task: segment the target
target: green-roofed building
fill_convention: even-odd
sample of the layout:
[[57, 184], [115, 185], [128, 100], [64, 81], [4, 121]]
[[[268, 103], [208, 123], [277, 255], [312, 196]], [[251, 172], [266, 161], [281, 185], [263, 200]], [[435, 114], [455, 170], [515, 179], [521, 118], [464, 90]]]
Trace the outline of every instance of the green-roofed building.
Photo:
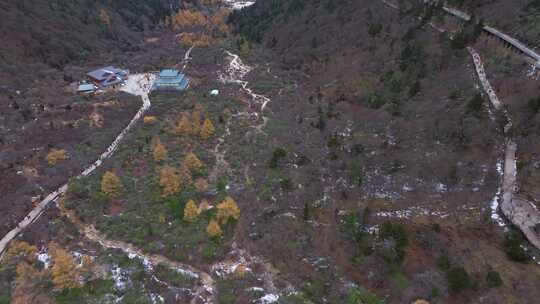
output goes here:
[[189, 85], [189, 81], [185, 75], [177, 70], [173, 69], [166, 69], [161, 71], [158, 77], [154, 83], [152, 90], [155, 91], [182, 91], [186, 90]]

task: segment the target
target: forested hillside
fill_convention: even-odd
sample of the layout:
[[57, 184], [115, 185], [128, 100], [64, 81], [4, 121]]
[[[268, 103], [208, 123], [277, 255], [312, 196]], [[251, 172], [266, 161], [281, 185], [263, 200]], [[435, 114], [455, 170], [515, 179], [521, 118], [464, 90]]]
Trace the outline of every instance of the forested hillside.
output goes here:
[[178, 8], [180, 1], [170, 0], [132, 0], [118, 1], [104, 0], [100, 1], [88, 0], [77, 0], [73, 1], [63, 0], [37, 1], [29, 0], [5, 0], [0, 3], [0, 34], [3, 40], [0, 46], [0, 71], [10, 70], [14, 68], [15, 63], [30, 62], [42, 62], [54, 67], [60, 67], [73, 60], [84, 60], [97, 51], [107, 51], [113, 48], [128, 50], [134, 48], [140, 41], [140, 34], [143, 30], [152, 28], [159, 24], [172, 9]]

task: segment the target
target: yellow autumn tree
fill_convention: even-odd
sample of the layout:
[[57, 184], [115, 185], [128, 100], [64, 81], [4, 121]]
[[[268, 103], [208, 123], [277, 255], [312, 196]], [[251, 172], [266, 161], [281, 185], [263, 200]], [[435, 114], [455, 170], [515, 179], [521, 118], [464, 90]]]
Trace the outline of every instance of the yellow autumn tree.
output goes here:
[[102, 193], [106, 195], [107, 197], [114, 198], [118, 197], [123, 193], [124, 189], [122, 184], [118, 176], [114, 173], [110, 171], [108, 171], [102, 176], [101, 183], [101, 189]]
[[165, 160], [165, 159], [167, 156], [167, 151], [165, 147], [159, 138], [160, 137], [156, 137], [153, 144], [153, 156], [155, 161], [157, 162]]
[[51, 149], [47, 155], [46, 159], [47, 159], [49, 165], [55, 165], [61, 161], [66, 160], [67, 158], [67, 154], [65, 150], [61, 149], [53, 149], [55, 148]]
[[184, 220], [188, 222], [195, 222], [198, 216], [198, 209], [195, 202], [191, 199], [187, 202], [187, 203], [184, 210]]
[[213, 136], [215, 131], [214, 125], [213, 125], [212, 121], [208, 118], [206, 118], [204, 122], [200, 131], [199, 135], [203, 140], [207, 140]]
[[200, 171], [203, 167], [204, 166], [202, 161], [193, 153], [189, 153], [183, 158], [182, 165], [186, 167], [191, 171], [195, 171], [196, 172]]
[[230, 33], [230, 29], [226, 22], [228, 17], [229, 17], [229, 11], [225, 10], [220, 10], [210, 17], [210, 23], [214, 29], [223, 34], [225, 34]]
[[181, 10], [175, 14], [169, 21], [173, 28], [178, 29], [180, 28], [191, 27], [205, 26], [207, 23], [207, 18], [201, 13], [197, 11], [193, 10]]
[[26, 284], [30, 282], [35, 279], [37, 270], [32, 265], [25, 261], [21, 261], [23, 262], [18, 263], [16, 267], [16, 275], [15, 284], [17, 285], [21, 285]]
[[207, 227], [207, 232], [210, 237], [218, 237], [222, 235], [223, 233], [220, 226], [216, 220], [212, 219], [209, 223]]
[[21, 260], [24, 260], [28, 262], [33, 262], [38, 252], [37, 247], [26, 242], [22, 241], [14, 240], [9, 247], [9, 248], [5, 254], [4, 258], [1, 263], [16, 263]]
[[143, 118], [143, 122], [146, 126], [147, 125], [153, 124], [157, 122], [157, 117], [155, 116], [146, 116]]
[[175, 130], [178, 135], [187, 136], [192, 134], [192, 126], [189, 119], [188, 115], [185, 113], [183, 113], [180, 118]]
[[47, 304], [51, 304], [55, 303], [49, 296], [44, 283], [49, 280], [48, 274], [48, 270], [41, 270], [41, 271], [26, 261], [23, 261], [17, 264], [16, 271], [15, 287], [11, 295], [11, 304], [28, 304], [32, 303]]
[[183, 33], [180, 38], [180, 43], [185, 46], [190, 47], [192, 46], [197, 47], [207, 47], [213, 44], [218, 40], [207, 34], [201, 33]]
[[199, 192], [203, 192], [207, 190], [209, 186], [207, 181], [203, 178], [198, 178], [194, 183], [195, 189]]
[[165, 197], [175, 194], [180, 192], [181, 188], [180, 181], [178, 175], [173, 167], [167, 165], [162, 167], [160, 171], [160, 184], [162, 188], [162, 196]]
[[54, 243], [50, 243], [49, 248], [53, 261], [53, 265], [51, 269], [52, 279], [54, 285], [57, 289], [62, 290], [78, 287], [81, 285], [80, 278], [80, 273], [75, 260], [72, 255], [63, 249], [58, 245]]
[[217, 220], [222, 224], [226, 224], [228, 223], [230, 219], [238, 220], [240, 216], [240, 210], [237, 205], [233, 198], [229, 196], [227, 196], [217, 207], [218, 211], [217, 212]]

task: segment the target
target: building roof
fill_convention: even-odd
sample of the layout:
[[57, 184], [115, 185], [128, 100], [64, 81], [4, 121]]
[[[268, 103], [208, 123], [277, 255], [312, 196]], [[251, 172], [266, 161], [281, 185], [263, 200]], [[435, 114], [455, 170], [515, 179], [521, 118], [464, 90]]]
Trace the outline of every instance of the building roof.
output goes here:
[[178, 77], [180, 75], [184, 76], [178, 70], [172, 69], [165, 69], [160, 71], [159, 77]]
[[98, 81], [102, 81], [107, 79], [111, 76], [114, 75], [123, 76], [127, 76], [128, 72], [125, 70], [119, 69], [112, 66], [106, 66], [108, 67], [101, 68], [87, 73], [87, 77], [88, 76]]
[[82, 92], [89, 91], [93, 91], [97, 88], [92, 84], [82, 84], [78, 87], [77, 91]]
[[154, 83], [153, 90], [184, 90], [189, 86], [189, 81], [185, 75], [176, 70], [168, 69], [170, 70], [162, 70], [158, 78]]

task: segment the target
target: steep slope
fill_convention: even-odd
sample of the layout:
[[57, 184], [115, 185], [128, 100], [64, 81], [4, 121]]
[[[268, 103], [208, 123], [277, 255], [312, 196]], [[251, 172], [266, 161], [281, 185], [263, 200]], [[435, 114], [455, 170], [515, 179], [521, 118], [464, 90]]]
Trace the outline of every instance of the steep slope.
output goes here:
[[[255, 87], [275, 94], [270, 105], [267, 130], [276, 153], [283, 149], [289, 152], [276, 171], [285, 185], [272, 188], [275, 192], [266, 199], [257, 194], [257, 201], [269, 205], [260, 216], [260, 221], [244, 234], [252, 249], [264, 256], [270, 256], [284, 274], [302, 268], [301, 279], [291, 279], [310, 300], [329, 295], [337, 296], [335, 291], [345, 289], [347, 279], [374, 289], [390, 303], [410, 303], [420, 296], [441, 303], [473, 302], [482, 297], [532, 303], [528, 295], [505, 288], [494, 290], [484, 287], [471, 291], [455, 292], [446, 282], [452, 276], [436, 264], [447, 258], [452, 267], [465, 267], [474, 278], [483, 278], [493, 265], [504, 278], [530, 291], [538, 281], [538, 272], [530, 265], [531, 273], [521, 272], [523, 268], [506, 259], [501, 247], [506, 244], [504, 232], [490, 218], [500, 216], [489, 208], [500, 183], [497, 168], [503, 155], [502, 120], [492, 115], [488, 102], [479, 88], [471, 57], [462, 47], [470, 42], [484, 51], [505, 48], [477, 34], [474, 24], [464, 25], [432, 7], [425, 7], [423, 1], [398, 1], [406, 11], [398, 12], [380, 1], [317, 1], [284, 0], [280, 1], [260, 1], [248, 9], [233, 14], [230, 19], [240, 36], [237, 45], [253, 63], [269, 59], [275, 64], [259, 69], [257, 76], [251, 74]], [[518, 107], [525, 106], [528, 99], [538, 93], [537, 84], [522, 71], [527, 62], [507, 52], [508, 70], [499, 80], [527, 88]], [[405, 253], [400, 254], [394, 242], [371, 232], [389, 229], [397, 233], [388, 222], [400, 222], [404, 230], [414, 234]], [[450, 37], [462, 27], [469, 37], [464, 43], [451, 42]], [[270, 185], [274, 171], [256, 180]], [[281, 78], [284, 86], [278, 91], [276, 81], [270, 73]], [[262, 51], [254, 47], [258, 43], [272, 51]], [[526, 114], [520, 109], [512, 114], [524, 118]], [[486, 256], [490, 257], [488, 265], [479, 266]], [[529, 280], [518, 279], [517, 272], [528, 276]], [[489, 10], [487, 2], [476, 11]], [[301, 217], [309, 228], [300, 228]], [[257, 189], [264, 194], [266, 185]]]
[[43, 62], [55, 67], [60, 67], [71, 61], [88, 59], [93, 54], [113, 48], [127, 50], [136, 46], [143, 30], [155, 27], [173, 8], [178, 7], [178, 1], [142, 0], [118, 1], [96, 1], [80, 0], [74, 1], [54, 0], [50, 1], [9, 0], [0, 2], [0, 18], [1, 22], [0, 33], [4, 39], [0, 49], [0, 71], [9, 70], [24, 62]]
[[[127, 68], [139, 65], [140, 61], [126, 58], [126, 52], [136, 52], [143, 44], [143, 32], [158, 27], [161, 20], [180, 5], [181, 1], [140, 0], [124, 1], [64, 1], [60, 0], [46, 1], [9, 1], [0, 2], [0, 32], [3, 38], [0, 49], [0, 170], [2, 177], [0, 192], [5, 196], [0, 205], [4, 217], [0, 229], [3, 233], [12, 228], [15, 221], [31, 208], [32, 202], [61, 184], [65, 178], [95, 159], [98, 151], [102, 151], [113, 137], [129, 120], [140, 105], [137, 98], [115, 92], [90, 99], [75, 95], [76, 82], [82, 80], [86, 71], [105, 64], [122, 65]], [[47, 163], [45, 157], [52, 148], [65, 150], [69, 160], [55, 167]]]

